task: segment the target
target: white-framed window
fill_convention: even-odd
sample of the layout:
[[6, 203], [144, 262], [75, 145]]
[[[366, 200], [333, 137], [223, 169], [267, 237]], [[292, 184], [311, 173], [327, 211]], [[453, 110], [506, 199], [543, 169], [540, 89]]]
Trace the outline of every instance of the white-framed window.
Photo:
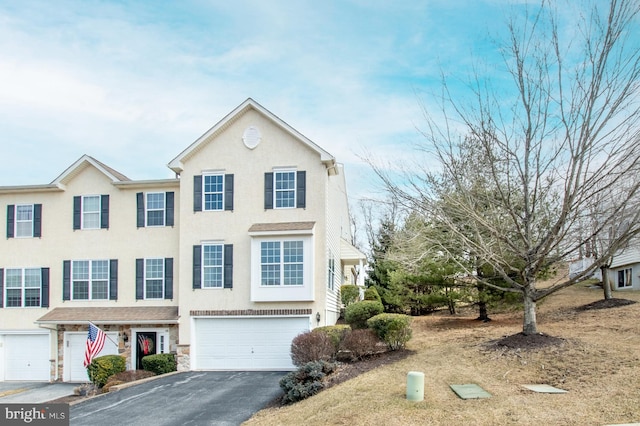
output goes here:
[[335, 276], [335, 259], [331, 253], [328, 260], [327, 282], [327, 286], [329, 290], [334, 290], [335, 286], [334, 282]]
[[15, 222], [15, 237], [33, 237], [33, 233], [34, 225], [33, 227], [34, 213], [34, 207], [33, 203], [28, 205], [16, 205]]
[[224, 244], [202, 244], [202, 288], [223, 288], [224, 280]]
[[71, 270], [71, 292], [72, 300], [107, 300], [109, 297], [109, 260], [78, 260], [72, 261]]
[[5, 270], [5, 288], [4, 293], [5, 307], [41, 307], [41, 299], [42, 277], [40, 268], [9, 268]]
[[620, 288], [631, 287], [633, 283], [632, 282], [632, 269], [630, 268], [624, 268], [626, 269], [619, 270], [618, 273], [618, 288]]
[[146, 194], [146, 201], [145, 205], [146, 209], [146, 226], [165, 226], [166, 208], [166, 196], [164, 192], [151, 192]]
[[295, 170], [282, 170], [278, 171], [274, 171], [274, 208], [296, 208], [296, 176], [297, 174]]
[[262, 241], [260, 246], [261, 256], [260, 266], [261, 274], [261, 286], [302, 286], [304, 283], [304, 246], [302, 240], [289, 240], [279, 241]]
[[224, 174], [203, 174], [203, 202], [204, 210], [207, 211], [224, 210], [224, 190], [225, 186], [224, 181]]
[[89, 196], [82, 196], [82, 229], [99, 229], [101, 225], [101, 220], [100, 216], [101, 212], [101, 197], [98, 195], [93, 195]]
[[145, 269], [144, 274], [145, 278], [144, 283], [144, 299], [164, 299], [164, 287], [165, 273], [164, 269], [165, 263], [165, 258], [147, 258], [145, 261]]

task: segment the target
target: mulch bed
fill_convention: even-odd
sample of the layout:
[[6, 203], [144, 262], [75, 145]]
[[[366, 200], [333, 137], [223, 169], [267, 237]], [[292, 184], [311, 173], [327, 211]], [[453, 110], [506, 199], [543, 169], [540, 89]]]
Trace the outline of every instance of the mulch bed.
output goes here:
[[625, 299], [613, 298], [608, 299], [602, 299], [592, 303], [578, 307], [577, 306], [576, 311], [584, 311], [598, 309], [605, 309], [612, 308], [629, 305], [637, 303], [636, 301]]

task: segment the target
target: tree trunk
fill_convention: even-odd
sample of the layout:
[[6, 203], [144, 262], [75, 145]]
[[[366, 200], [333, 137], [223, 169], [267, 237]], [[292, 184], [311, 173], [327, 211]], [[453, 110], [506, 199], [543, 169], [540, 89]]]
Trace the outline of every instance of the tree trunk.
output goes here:
[[604, 265], [600, 268], [601, 270], [602, 279], [602, 283], [604, 294], [604, 300], [608, 300], [612, 298], [612, 292], [610, 283], [608, 275], [608, 266]]
[[486, 302], [482, 300], [478, 302], [479, 314], [477, 320], [485, 322], [491, 321], [491, 319], [488, 315], [487, 304]]
[[[491, 321], [488, 315], [487, 304], [486, 302], [485, 287], [483, 284], [479, 283], [477, 285], [478, 295], [478, 299], [479, 299], [478, 303], [479, 315], [477, 320], [485, 322]], [[479, 270], [479, 277], [481, 273]]]
[[528, 335], [538, 334], [537, 328], [536, 309], [536, 302], [533, 298], [533, 294], [532, 294], [525, 290], [524, 295], [524, 315], [523, 330], [523, 334]]

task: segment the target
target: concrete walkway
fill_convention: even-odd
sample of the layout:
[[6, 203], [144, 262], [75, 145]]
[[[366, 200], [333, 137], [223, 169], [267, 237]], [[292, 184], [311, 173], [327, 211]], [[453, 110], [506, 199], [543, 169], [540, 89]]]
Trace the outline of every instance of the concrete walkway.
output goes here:
[[0, 404], [19, 403], [43, 403], [57, 399], [66, 396], [73, 395], [74, 390], [79, 384], [67, 383], [28, 382], [0, 382]]

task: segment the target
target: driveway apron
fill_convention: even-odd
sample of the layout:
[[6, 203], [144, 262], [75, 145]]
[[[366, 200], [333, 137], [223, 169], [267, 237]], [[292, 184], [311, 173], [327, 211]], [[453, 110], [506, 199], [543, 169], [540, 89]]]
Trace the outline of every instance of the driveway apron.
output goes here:
[[194, 371], [171, 375], [117, 391], [98, 396], [70, 407], [70, 425], [75, 426], [90, 425], [95, 426], [120, 425], [162, 426], [239, 425], [282, 394], [278, 381], [287, 373], [277, 372]]

